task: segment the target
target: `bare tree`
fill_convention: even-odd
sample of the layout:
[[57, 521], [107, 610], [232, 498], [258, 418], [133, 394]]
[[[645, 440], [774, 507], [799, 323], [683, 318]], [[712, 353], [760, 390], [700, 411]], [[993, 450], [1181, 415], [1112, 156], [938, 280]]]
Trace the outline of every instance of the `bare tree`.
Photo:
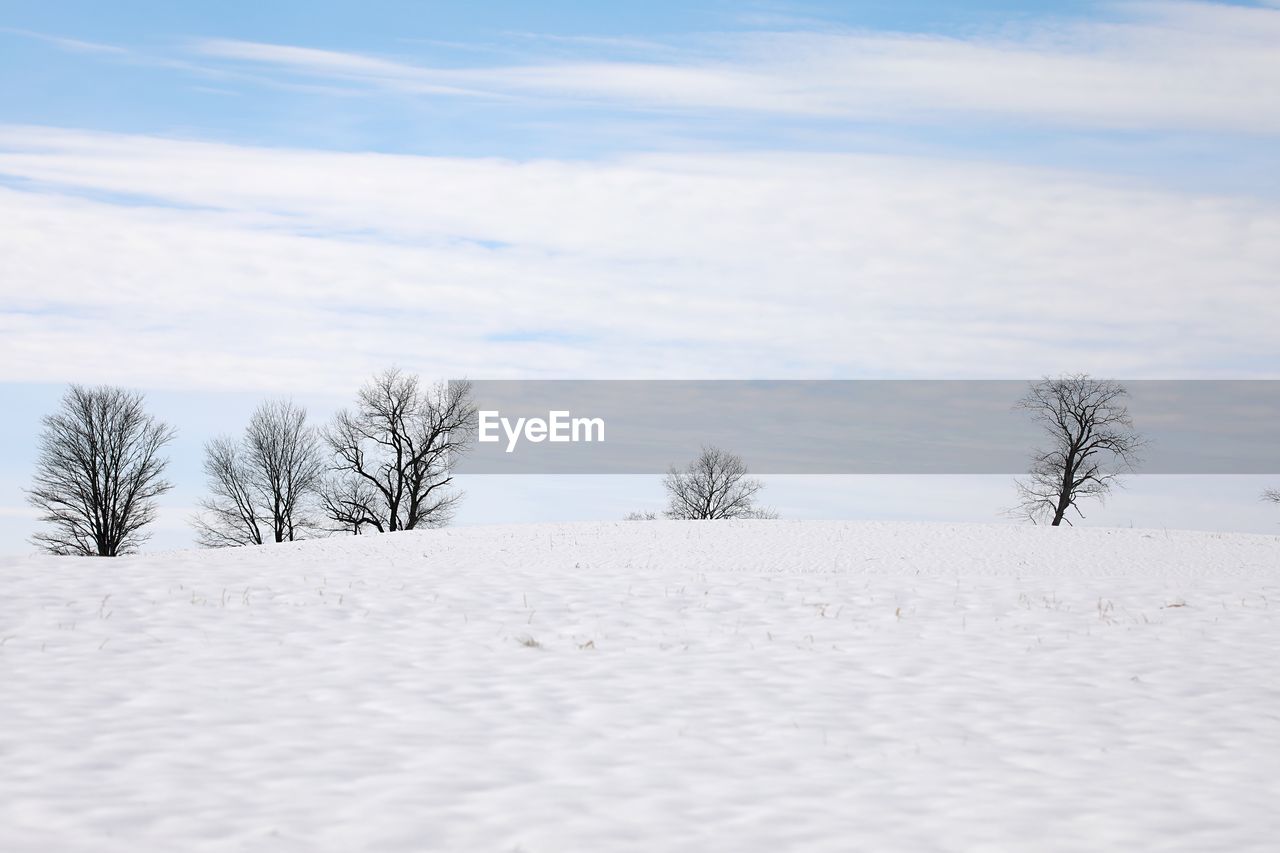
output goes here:
[[1263, 500], [1273, 502], [1280, 504], [1280, 489], [1270, 489], [1263, 492], [1262, 497]]
[[1027, 477], [1016, 481], [1020, 502], [1010, 513], [1037, 522], [1046, 521], [1053, 526], [1072, 523], [1066, 516], [1072, 510], [1083, 519], [1078, 502], [1087, 498], [1104, 499], [1123, 474], [1133, 470], [1139, 460], [1138, 453], [1147, 441], [1136, 432], [1125, 402], [1128, 391], [1118, 382], [1091, 378], [1084, 373], [1055, 378], [1046, 378], [1031, 385], [1027, 393], [1015, 406], [1029, 413], [1044, 429], [1049, 439], [1049, 449], [1036, 451]]
[[669, 500], [668, 507], [663, 514], [669, 519], [688, 520], [738, 519], [748, 518], [766, 519], [778, 517], [772, 510], [756, 506], [755, 497], [764, 487], [763, 482], [748, 477], [748, 468], [739, 456], [711, 446], [703, 446], [700, 455], [684, 469], [670, 468], [663, 481]]
[[320, 529], [311, 515], [324, 471], [318, 439], [306, 422], [306, 410], [285, 399], [263, 403], [254, 413], [239, 443], [226, 435], [206, 443], [204, 467], [212, 497], [201, 502], [203, 514], [193, 520], [199, 544], [208, 548], [293, 541]]
[[417, 377], [393, 368], [378, 374], [359, 391], [355, 409], [339, 411], [322, 436], [333, 457], [332, 475], [324, 485], [321, 498], [325, 513], [338, 529], [360, 534], [366, 527], [383, 532], [447, 525], [462, 494], [452, 489], [452, 460], [467, 449], [475, 433], [475, 411], [469, 382], [438, 383], [424, 390]]
[[40, 519], [53, 529], [36, 534], [30, 541], [47, 552], [60, 555], [115, 556], [132, 552], [149, 537], [142, 530], [156, 518], [155, 499], [173, 487], [162, 475], [169, 461], [160, 452], [175, 436], [174, 429], [145, 412], [143, 395], [110, 386], [88, 387], [72, 384], [64, 396], [58, 413], [44, 417], [33, 487], [27, 492], [29, 504], [44, 512]]

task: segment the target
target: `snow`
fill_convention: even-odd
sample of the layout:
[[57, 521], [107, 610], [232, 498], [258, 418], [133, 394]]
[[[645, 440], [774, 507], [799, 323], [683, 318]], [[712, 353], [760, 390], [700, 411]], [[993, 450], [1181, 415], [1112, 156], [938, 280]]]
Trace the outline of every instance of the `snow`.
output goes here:
[[964, 525], [755, 521], [473, 527], [211, 552], [172, 552], [107, 561], [32, 557], [0, 559], [0, 849], [7, 851], [516, 851], [1189, 850], [1275, 850], [1280, 820], [1280, 537], [1242, 534]]

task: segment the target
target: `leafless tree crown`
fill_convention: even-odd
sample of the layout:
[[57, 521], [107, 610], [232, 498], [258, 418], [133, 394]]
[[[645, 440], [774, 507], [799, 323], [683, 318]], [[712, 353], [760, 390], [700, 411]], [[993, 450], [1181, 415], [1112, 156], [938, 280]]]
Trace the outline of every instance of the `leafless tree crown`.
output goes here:
[[1280, 489], [1270, 489], [1263, 492], [1262, 497], [1263, 500], [1280, 503]]
[[143, 395], [118, 388], [72, 385], [63, 397], [58, 413], [44, 417], [35, 477], [28, 493], [28, 503], [42, 511], [41, 520], [51, 528], [34, 536], [31, 542], [47, 552], [60, 555], [115, 556], [132, 552], [149, 537], [143, 530], [156, 516], [155, 499], [173, 487], [162, 475], [169, 461], [160, 452], [174, 438], [175, 430], [145, 412]]
[[469, 447], [475, 432], [475, 411], [469, 382], [439, 383], [424, 389], [416, 376], [392, 368], [377, 375], [360, 390], [355, 408], [339, 412], [322, 436], [332, 456], [331, 474], [320, 493], [324, 511], [336, 529], [360, 533], [369, 528], [381, 532], [443, 526], [449, 521], [462, 494], [451, 488], [453, 460]]
[[1034, 454], [1028, 475], [1016, 481], [1020, 502], [1010, 513], [1038, 522], [1047, 522], [1054, 526], [1071, 522], [1067, 515], [1070, 510], [1083, 517], [1078, 503], [1085, 498], [1103, 499], [1123, 474], [1133, 470], [1139, 461], [1138, 453], [1147, 442], [1135, 430], [1125, 402], [1128, 396], [1126, 389], [1117, 382], [1092, 378], [1083, 373], [1056, 378], [1047, 378], [1033, 384], [1016, 406], [1026, 411], [1043, 427], [1048, 439], [1048, 447]]
[[319, 528], [313, 513], [324, 469], [317, 436], [307, 424], [306, 410], [285, 399], [265, 403], [256, 410], [240, 442], [223, 436], [206, 443], [204, 465], [211, 497], [202, 502], [202, 513], [193, 521], [199, 544], [208, 548], [290, 541], [303, 538]]
[[682, 520], [702, 520], [756, 518], [776, 518], [776, 512], [755, 505], [756, 496], [765, 487], [761, 481], [748, 477], [748, 468], [739, 456], [714, 447], [704, 446], [699, 456], [684, 469], [671, 468], [664, 478], [663, 485], [668, 495], [669, 502], [664, 514], [667, 518]]

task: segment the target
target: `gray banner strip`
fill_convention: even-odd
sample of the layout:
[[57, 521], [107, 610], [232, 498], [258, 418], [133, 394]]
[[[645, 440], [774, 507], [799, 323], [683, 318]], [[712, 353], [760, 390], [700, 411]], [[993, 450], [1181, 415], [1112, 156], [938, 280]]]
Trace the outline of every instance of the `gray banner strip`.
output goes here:
[[[658, 474], [692, 459], [704, 443], [738, 453], [756, 474], [1016, 474], [1025, 471], [1034, 449], [1048, 446], [1042, 428], [1014, 404], [1026, 393], [1031, 381], [996, 380], [674, 381], [556, 380], [471, 381], [487, 441], [477, 441], [455, 468], [460, 474]], [[1153, 474], [1280, 474], [1280, 380], [1141, 380], [1124, 382], [1135, 427], [1148, 441], [1138, 471]]]

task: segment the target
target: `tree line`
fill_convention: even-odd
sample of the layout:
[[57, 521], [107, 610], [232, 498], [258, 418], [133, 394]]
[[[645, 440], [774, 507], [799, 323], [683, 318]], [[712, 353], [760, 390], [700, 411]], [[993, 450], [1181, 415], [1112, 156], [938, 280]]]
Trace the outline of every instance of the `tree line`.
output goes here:
[[[469, 382], [423, 384], [417, 376], [394, 368], [380, 372], [358, 390], [355, 403], [318, 429], [308, 423], [306, 410], [287, 399], [261, 403], [240, 437], [222, 435], [208, 442], [203, 451], [208, 493], [192, 521], [198, 544], [205, 547], [261, 545], [343, 533], [356, 534], [440, 527], [449, 523], [463, 494], [453, 487], [453, 464], [474, 439], [476, 410]], [[163, 450], [177, 435], [174, 428], [146, 412], [143, 395], [119, 388], [71, 385], [56, 412], [43, 418], [35, 476], [26, 497], [47, 527], [31, 540], [40, 549], [58, 555], [111, 556], [133, 552], [148, 538], [146, 529], [156, 517], [158, 498], [172, 489]], [[1121, 477], [1137, 469], [1146, 439], [1137, 431], [1126, 404], [1128, 393], [1121, 383], [1075, 374], [1033, 382], [1016, 405], [1042, 428], [1045, 444], [1034, 452], [1026, 475], [1015, 479], [1018, 502], [1009, 512], [1030, 521], [1058, 526], [1083, 517], [1081, 502], [1104, 499]], [[662, 481], [668, 502], [663, 517], [684, 520], [773, 519], [777, 513], [756, 503], [765, 484], [751, 477], [741, 456], [708, 445], [684, 468], [671, 467]], [[1270, 488], [1261, 498], [1280, 504], [1280, 490]], [[656, 518], [658, 513], [632, 513], [628, 519]]]
[[[469, 382], [423, 384], [417, 376], [392, 368], [379, 373], [359, 389], [354, 406], [336, 412], [331, 422], [318, 429], [308, 423], [306, 410], [287, 399], [271, 400], [258, 406], [241, 436], [218, 436], [204, 446], [204, 464], [208, 493], [192, 522], [198, 544], [205, 547], [260, 545], [341, 533], [385, 532], [443, 526], [449, 522], [462, 495], [453, 486], [453, 460], [466, 449], [474, 430], [475, 413]], [[144, 528], [155, 519], [157, 498], [174, 488], [165, 475], [169, 461], [161, 451], [176, 435], [174, 428], [145, 412], [143, 395], [117, 388], [71, 385], [57, 413], [44, 417], [34, 484], [27, 497], [49, 529], [31, 540], [44, 551], [59, 555], [114, 556], [135, 551], [147, 538]]]

